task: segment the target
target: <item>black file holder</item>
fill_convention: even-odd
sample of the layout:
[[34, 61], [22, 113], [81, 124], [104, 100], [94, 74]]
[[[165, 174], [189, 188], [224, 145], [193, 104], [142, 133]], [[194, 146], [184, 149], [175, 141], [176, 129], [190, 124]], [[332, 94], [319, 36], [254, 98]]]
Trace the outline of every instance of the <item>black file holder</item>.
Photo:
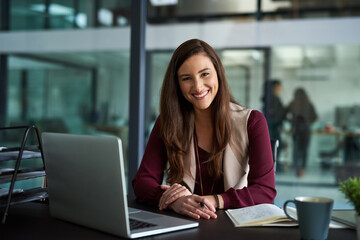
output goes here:
[[[12, 205], [38, 200], [45, 199], [48, 197], [47, 190], [45, 182], [45, 178], [41, 187], [29, 189], [17, 192], [14, 192], [14, 188], [16, 181], [21, 181], [34, 178], [45, 177], [45, 166], [44, 161], [41, 140], [38, 128], [32, 124], [32, 126], [0, 127], [0, 131], [19, 131], [25, 129], [22, 139], [20, 147], [12, 147], [0, 149], [0, 162], [12, 160], [16, 160], [14, 168], [8, 168], [4, 169], [0, 168], [0, 184], [11, 182], [7, 194], [5, 189], [5, 195], [0, 197], [0, 210], [1, 224], [5, 223], [9, 208]], [[23, 159], [34, 159], [36, 158], [42, 158], [42, 167], [37, 167], [20, 169], [20, 164]], [[31, 132], [34, 132], [37, 144], [30, 146], [27, 143]]]

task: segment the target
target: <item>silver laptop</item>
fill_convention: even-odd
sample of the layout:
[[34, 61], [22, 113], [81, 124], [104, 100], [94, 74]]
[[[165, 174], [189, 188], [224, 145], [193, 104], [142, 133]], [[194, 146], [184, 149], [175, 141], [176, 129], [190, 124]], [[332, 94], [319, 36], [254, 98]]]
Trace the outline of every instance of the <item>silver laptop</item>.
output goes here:
[[130, 238], [143, 237], [173, 231], [197, 227], [199, 222], [149, 212], [128, 207], [127, 203], [126, 188], [121, 140], [115, 137], [103, 136], [91, 136], [55, 133], [42, 133], [42, 140], [48, 186], [50, 214], [54, 217], [123, 237]]

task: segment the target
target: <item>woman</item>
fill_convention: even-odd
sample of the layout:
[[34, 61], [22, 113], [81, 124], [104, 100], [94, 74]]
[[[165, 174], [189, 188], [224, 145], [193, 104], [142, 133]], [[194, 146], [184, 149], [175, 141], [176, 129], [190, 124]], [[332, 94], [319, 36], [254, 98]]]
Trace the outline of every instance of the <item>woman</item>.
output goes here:
[[315, 109], [308, 96], [303, 88], [297, 88], [294, 93], [294, 98], [287, 108], [286, 113], [290, 116], [290, 120], [292, 125], [293, 145], [293, 161], [295, 170], [298, 177], [302, 177], [305, 175], [305, 171], [310, 140], [311, 134], [311, 124], [314, 123], [317, 118], [317, 115]]
[[[141, 164], [133, 182], [134, 193], [139, 201], [152, 204], [158, 204], [160, 209], [169, 208], [180, 214], [187, 215], [196, 219], [203, 218], [207, 219], [216, 218], [215, 209], [238, 208], [263, 203], [272, 203], [276, 194], [274, 179], [274, 173], [271, 149], [267, 124], [265, 119], [260, 112], [242, 107], [234, 101], [229, 91], [223, 66], [215, 51], [206, 42], [196, 39], [192, 39], [183, 43], [175, 50], [166, 72], [162, 88], [160, 103], [160, 115], [155, 124], [149, 139]], [[162, 185], [164, 170], [167, 176], [166, 181], [169, 185]]]

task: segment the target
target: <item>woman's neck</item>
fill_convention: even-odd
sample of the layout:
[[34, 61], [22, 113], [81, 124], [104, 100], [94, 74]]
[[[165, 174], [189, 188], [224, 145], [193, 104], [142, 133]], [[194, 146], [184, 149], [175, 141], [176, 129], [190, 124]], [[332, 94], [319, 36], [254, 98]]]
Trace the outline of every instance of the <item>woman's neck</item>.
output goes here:
[[211, 109], [209, 108], [205, 110], [195, 110], [195, 127], [198, 128], [212, 128], [212, 116]]
[[195, 125], [196, 133], [198, 141], [198, 146], [208, 152], [212, 152], [213, 144], [213, 125], [212, 120], [211, 111], [212, 110], [208, 109], [204, 111], [195, 111]]

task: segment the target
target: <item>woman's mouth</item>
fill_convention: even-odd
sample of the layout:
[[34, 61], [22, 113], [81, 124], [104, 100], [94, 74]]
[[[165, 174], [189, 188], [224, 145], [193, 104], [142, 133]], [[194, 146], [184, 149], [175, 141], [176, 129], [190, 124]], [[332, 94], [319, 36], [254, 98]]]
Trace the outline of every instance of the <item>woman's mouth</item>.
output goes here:
[[194, 97], [198, 99], [204, 98], [209, 92], [209, 90], [208, 90], [206, 91], [205, 91], [199, 94], [193, 94]]

